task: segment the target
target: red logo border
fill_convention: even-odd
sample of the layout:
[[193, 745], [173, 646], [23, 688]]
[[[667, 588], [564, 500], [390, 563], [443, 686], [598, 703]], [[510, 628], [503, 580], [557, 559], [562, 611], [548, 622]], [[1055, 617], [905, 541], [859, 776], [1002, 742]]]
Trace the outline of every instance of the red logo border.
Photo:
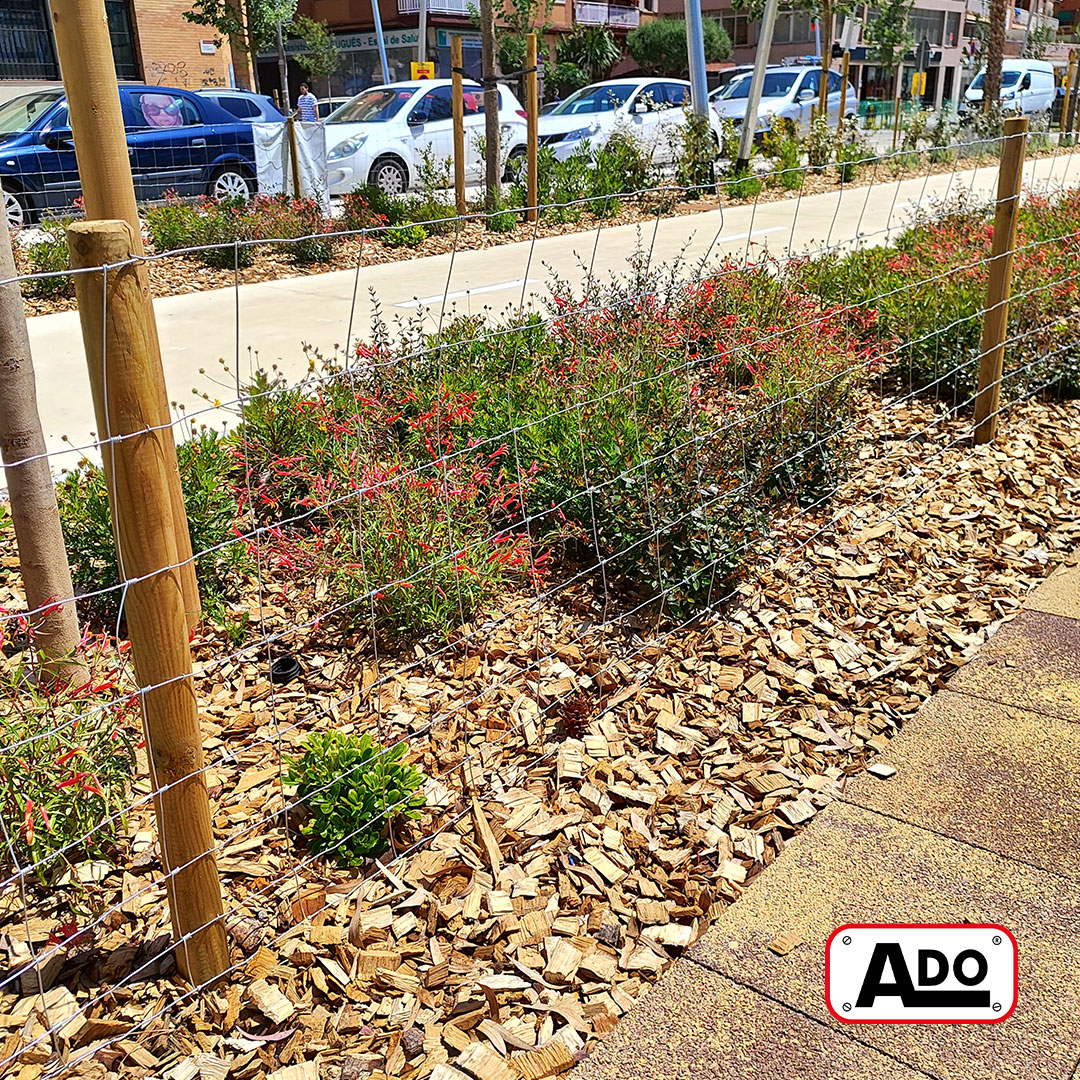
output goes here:
[[[825, 1002], [827, 1010], [837, 1020], [848, 1025], [883, 1024], [957, 1025], [962, 1024], [998, 1024], [1008, 1019], [1015, 1012], [1019, 997], [1019, 947], [1016, 938], [1012, 932], [1000, 924], [982, 923], [848, 923], [840, 926], [831, 933], [825, 944]], [[992, 929], [1002, 932], [1012, 943], [1014, 955], [1013, 1001], [1009, 1010], [1000, 1016], [984, 1019], [944, 1020], [890, 1019], [862, 1019], [846, 1017], [837, 1012], [832, 1006], [830, 998], [830, 947], [834, 939], [844, 931], [851, 929], [882, 929]]]

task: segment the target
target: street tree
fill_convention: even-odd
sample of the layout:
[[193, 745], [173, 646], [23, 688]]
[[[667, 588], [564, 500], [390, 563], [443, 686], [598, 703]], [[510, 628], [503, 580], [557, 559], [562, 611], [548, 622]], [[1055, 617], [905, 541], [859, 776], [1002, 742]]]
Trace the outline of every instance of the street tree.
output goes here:
[[986, 40], [986, 72], [983, 82], [983, 112], [992, 112], [1000, 109], [1000, 95], [1002, 83], [1002, 66], [1006, 37], [1006, 21], [1009, 4], [1007, 0], [989, 0], [988, 13], [988, 26]]
[[209, 28], [216, 32], [215, 41], [219, 48], [225, 38], [251, 58], [257, 89], [259, 80], [255, 59], [259, 51], [277, 43], [278, 26], [290, 23], [296, 13], [297, 0], [192, 0], [191, 8], [183, 13], [183, 18], [188, 22]]
[[910, 28], [909, 18], [913, 5], [913, 0], [879, 0], [875, 17], [869, 20], [865, 29], [865, 39], [870, 47], [869, 58], [871, 62], [895, 75], [909, 52], [914, 48], [915, 40]]
[[303, 15], [299, 15], [292, 21], [289, 30], [303, 41], [305, 47], [304, 51], [296, 55], [295, 60], [311, 79], [321, 79], [325, 81], [326, 97], [330, 96], [329, 78], [337, 71], [341, 56], [340, 52], [326, 22], [313, 19]]
[[[626, 35], [626, 48], [645, 73], [687, 78], [689, 73], [686, 27], [684, 19], [664, 18], [646, 22]], [[719, 23], [707, 18], [702, 21], [706, 63], [711, 63], [729, 59], [732, 49], [730, 38]]]

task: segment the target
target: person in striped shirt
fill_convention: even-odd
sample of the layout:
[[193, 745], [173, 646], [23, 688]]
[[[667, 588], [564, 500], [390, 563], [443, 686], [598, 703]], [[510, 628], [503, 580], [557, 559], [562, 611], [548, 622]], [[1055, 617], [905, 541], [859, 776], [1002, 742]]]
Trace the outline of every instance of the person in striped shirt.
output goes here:
[[295, 115], [302, 122], [317, 122], [317, 99], [311, 92], [307, 83], [300, 83]]

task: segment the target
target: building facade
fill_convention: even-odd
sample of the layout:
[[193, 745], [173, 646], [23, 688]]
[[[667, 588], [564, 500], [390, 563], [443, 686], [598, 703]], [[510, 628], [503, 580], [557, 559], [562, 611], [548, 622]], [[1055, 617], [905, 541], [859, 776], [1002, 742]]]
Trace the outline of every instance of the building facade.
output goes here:
[[[144, 81], [152, 84], [190, 88], [212, 85], [230, 85], [239, 78], [243, 82], [243, 63], [235, 64], [232, 50], [228, 44], [215, 45], [213, 32], [185, 21], [181, 16], [188, 6], [184, 0], [104, 0], [118, 78], [125, 81]], [[58, 83], [60, 75], [47, 0], [0, 0], [0, 99], [10, 98], [25, 88]]]

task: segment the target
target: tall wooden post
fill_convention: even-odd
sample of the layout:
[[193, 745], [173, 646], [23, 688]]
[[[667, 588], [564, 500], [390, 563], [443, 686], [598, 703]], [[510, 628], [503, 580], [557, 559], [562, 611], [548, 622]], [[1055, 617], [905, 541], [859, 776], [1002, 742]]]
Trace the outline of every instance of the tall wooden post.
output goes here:
[[[175, 522], [167, 484], [169, 447], [159, 428], [156, 367], [160, 367], [146, 265], [136, 262], [110, 270], [75, 275], [75, 287], [120, 563], [128, 586], [125, 609], [142, 706], [158, 829], [179, 969], [196, 986], [214, 980], [229, 964], [221, 894], [203, 765], [202, 739], [193, 683], [184, 599], [177, 569], [176, 534], [187, 527], [186, 517]], [[77, 221], [67, 230], [72, 268], [81, 269], [125, 262], [138, 254], [137, 238], [127, 221]]]
[[1072, 85], [1074, 80], [1077, 62], [1076, 57], [1076, 50], [1070, 50], [1069, 55], [1067, 71], [1064, 84], [1064, 92], [1059, 127], [1060, 131], [1064, 133], [1068, 130], [1067, 124], [1072, 92]]
[[301, 196], [301, 184], [299, 168], [299, 158], [294, 116], [290, 115], [286, 120], [289, 145], [290, 161], [292, 179], [293, 197], [299, 199]]
[[1071, 98], [1069, 104], [1066, 132], [1071, 134], [1075, 128], [1076, 120], [1077, 108], [1080, 103], [1080, 63], [1077, 63], [1072, 85], [1072, 89]]
[[828, 90], [829, 74], [831, 63], [832, 40], [833, 36], [833, 16], [830, 0], [824, 0], [821, 16], [821, 70], [819, 88], [818, 115], [826, 117], [827, 126]]
[[485, 181], [485, 207], [489, 212], [494, 210], [499, 200], [501, 176], [500, 131], [498, 112], [498, 92], [496, 84], [498, 69], [496, 50], [495, 13], [493, 0], [480, 0], [483, 83], [483, 95], [485, 114], [485, 156], [486, 160]]
[[538, 218], [538, 125], [539, 105], [537, 64], [538, 60], [537, 36], [534, 32], [527, 36], [526, 81], [527, 141], [527, 171], [528, 175], [527, 220], [534, 223]]
[[[65, 88], [86, 215], [87, 219], [117, 219], [127, 221], [133, 229], [136, 254], [144, 253], [108, 25], [103, 0], [50, 0], [58, 55]], [[159, 361], [153, 367], [157, 405], [154, 422], [163, 432], [170, 497], [177, 523], [183, 520], [183, 500], [177, 464], [169, 401], [161, 366], [156, 324], [151, 318], [152, 348]], [[185, 606], [190, 627], [198, 624], [201, 612], [190, 538], [186, 531], [176, 539]]]
[[465, 191], [465, 150], [463, 84], [462, 74], [463, 66], [463, 49], [461, 36], [455, 35], [451, 39], [452, 99], [454, 172], [456, 205], [458, 216], [464, 216], [467, 212], [467, 207]]
[[893, 130], [892, 139], [892, 151], [897, 150], [898, 138], [902, 121], [902, 96], [898, 91], [894, 104]]
[[837, 127], [838, 131], [843, 131], [846, 107], [846, 96], [848, 85], [850, 65], [850, 52], [845, 50], [843, 54], [841, 78], [840, 103]]
[[1005, 342], [1006, 338], [1023, 165], [1027, 140], [1028, 118], [1007, 118], [1004, 127], [1004, 144], [1001, 156], [989, 275], [984, 313], [977, 395], [975, 402], [975, 423], [974, 440], [976, 444], [992, 441], [996, 435]]

